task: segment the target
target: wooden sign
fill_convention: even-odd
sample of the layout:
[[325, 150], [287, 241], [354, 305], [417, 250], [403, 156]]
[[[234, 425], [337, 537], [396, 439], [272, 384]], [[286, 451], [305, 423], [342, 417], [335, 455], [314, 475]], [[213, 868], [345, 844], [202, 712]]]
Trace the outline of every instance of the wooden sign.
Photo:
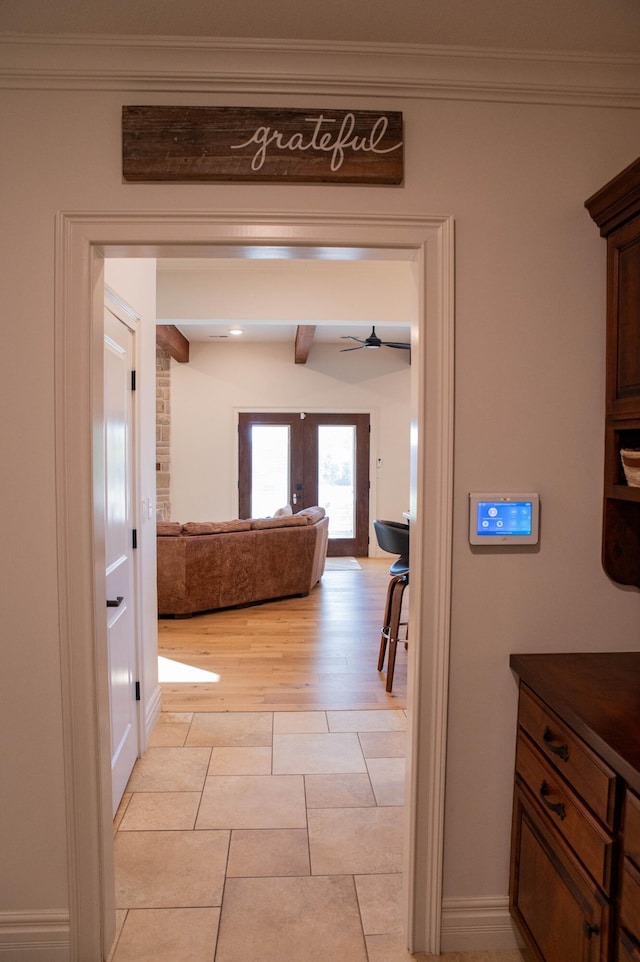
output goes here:
[[122, 115], [123, 137], [123, 175], [125, 180], [143, 182], [252, 182], [398, 185], [403, 180], [403, 145], [402, 112], [391, 112], [308, 109], [275, 109], [222, 107], [124, 106]]

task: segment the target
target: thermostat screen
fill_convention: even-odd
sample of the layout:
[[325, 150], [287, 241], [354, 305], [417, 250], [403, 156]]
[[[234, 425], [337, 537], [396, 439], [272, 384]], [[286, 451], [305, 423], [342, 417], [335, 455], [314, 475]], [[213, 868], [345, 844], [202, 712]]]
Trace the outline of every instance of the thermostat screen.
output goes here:
[[477, 535], [502, 536], [530, 536], [532, 532], [532, 501], [478, 501], [477, 506]]
[[540, 499], [537, 492], [470, 492], [469, 497], [469, 543], [475, 545], [503, 547], [521, 545], [534, 545], [538, 543], [539, 532]]

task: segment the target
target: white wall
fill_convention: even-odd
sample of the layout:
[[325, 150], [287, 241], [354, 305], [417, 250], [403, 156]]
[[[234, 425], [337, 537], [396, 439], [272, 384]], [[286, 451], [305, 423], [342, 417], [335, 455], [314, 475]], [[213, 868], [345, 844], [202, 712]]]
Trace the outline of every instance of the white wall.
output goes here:
[[[452, 641], [445, 853], [445, 895], [450, 899], [502, 899], [506, 895], [516, 691], [508, 665], [510, 651], [636, 649], [640, 609], [637, 593], [611, 585], [600, 567], [600, 536], [604, 363], [604, 245], [583, 207], [584, 199], [640, 154], [637, 114], [638, 64], [576, 61], [445, 59], [438, 83], [426, 82], [443, 62], [429, 54], [381, 52], [351, 60], [349, 50], [313, 51], [234, 50], [190, 48], [61, 47], [4, 45], [0, 124], [8, 148], [3, 154], [3, 230], [0, 242], [4, 317], [11, 323], [11, 342], [3, 354], [3, 443], [3, 653], [0, 725], [4, 733], [1, 907], [10, 916], [23, 911], [39, 916], [67, 909], [55, 514], [54, 415], [54, 276], [55, 220], [57, 211], [155, 211], [262, 210], [414, 214], [450, 213], [456, 217], [456, 423]], [[304, 105], [303, 101], [372, 109], [384, 105], [403, 111], [406, 134], [406, 181], [399, 189], [218, 185], [132, 185], [121, 182], [120, 115], [122, 103], [199, 103]], [[471, 489], [538, 489], [542, 499], [542, 539], [537, 553], [473, 553], [466, 540], [466, 495]], [[224, 78], [227, 67], [233, 77], [254, 76], [243, 88]], [[288, 83], [287, 77], [307, 73], [306, 85]], [[600, 83], [610, 89], [602, 99], [594, 89]], [[207, 381], [205, 364], [196, 378]]]
[[[404, 353], [387, 349], [341, 353], [336, 345], [314, 344], [306, 365], [294, 364], [292, 344], [274, 343], [245, 344], [227, 343], [214, 345], [191, 343], [189, 364], [171, 363], [171, 500], [174, 521], [226, 519], [238, 517], [238, 452], [237, 433], [238, 411], [280, 410], [321, 412], [371, 413], [371, 482], [370, 517], [400, 518], [409, 503], [410, 382], [411, 368]], [[375, 460], [383, 457], [381, 477], [376, 477]], [[375, 536], [371, 536], [371, 548], [375, 548]]]

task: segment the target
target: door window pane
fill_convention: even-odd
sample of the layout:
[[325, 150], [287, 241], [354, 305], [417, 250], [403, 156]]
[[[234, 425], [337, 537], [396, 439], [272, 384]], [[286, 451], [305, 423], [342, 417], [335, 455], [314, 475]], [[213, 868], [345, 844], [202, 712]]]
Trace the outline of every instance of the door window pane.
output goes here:
[[355, 447], [356, 433], [354, 425], [318, 425], [318, 503], [324, 507], [329, 517], [329, 538], [355, 538]]
[[252, 467], [251, 490], [251, 517], [272, 516], [277, 509], [289, 504], [289, 480], [290, 440], [289, 425], [253, 424], [252, 429], [251, 447]]

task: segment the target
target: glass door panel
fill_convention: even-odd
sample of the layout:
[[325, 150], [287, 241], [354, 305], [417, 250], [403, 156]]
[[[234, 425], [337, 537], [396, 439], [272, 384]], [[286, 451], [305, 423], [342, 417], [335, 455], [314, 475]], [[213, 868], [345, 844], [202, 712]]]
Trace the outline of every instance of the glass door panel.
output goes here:
[[329, 517], [329, 539], [352, 539], [355, 535], [355, 427], [351, 425], [327, 425], [319, 424], [317, 431], [318, 459], [318, 504], [324, 507]]
[[290, 497], [290, 429], [288, 425], [254, 424], [251, 427], [251, 500], [250, 513], [251, 517], [263, 517], [272, 516], [277, 509], [289, 503]]

